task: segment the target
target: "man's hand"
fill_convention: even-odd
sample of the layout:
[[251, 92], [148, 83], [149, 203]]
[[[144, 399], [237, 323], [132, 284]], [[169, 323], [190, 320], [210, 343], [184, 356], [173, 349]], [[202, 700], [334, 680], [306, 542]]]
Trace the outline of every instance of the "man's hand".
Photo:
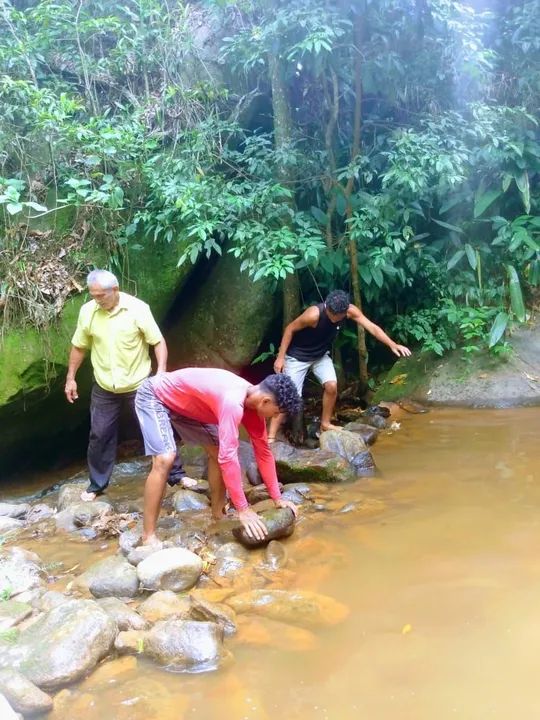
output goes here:
[[405, 346], [393, 343], [390, 347], [391, 351], [398, 357], [408, 357], [412, 355], [412, 354], [409, 348]]
[[275, 361], [273, 366], [275, 373], [282, 373], [283, 371], [284, 366], [285, 362], [284, 359], [277, 357]]
[[268, 532], [265, 524], [255, 511], [250, 508], [247, 508], [238, 512], [238, 517], [248, 536], [260, 540], [264, 540]]
[[281, 508], [287, 508], [291, 509], [295, 517], [299, 516], [298, 515], [298, 509], [296, 505], [291, 501], [286, 500], [282, 498], [274, 501], [276, 507]]
[[78, 393], [76, 380], [72, 379], [73, 380], [66, 380], [65, 388], [64, 392], [68, 401], [73, 404], [78, 398]]

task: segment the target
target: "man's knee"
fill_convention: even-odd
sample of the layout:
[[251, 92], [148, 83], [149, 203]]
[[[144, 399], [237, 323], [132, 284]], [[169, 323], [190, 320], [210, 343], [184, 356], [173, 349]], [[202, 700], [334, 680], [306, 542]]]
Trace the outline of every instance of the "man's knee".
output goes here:
[[324, 392], [328, 395], [332, 397], [337, 397], [337, 382], [335, 381], [327, 381], [324, 385]]
[[152, 464], [152, 469], [162, 474], [168, 475], [174, 464], [176, 453], [172, 452], [158, 455], [153, 457]]

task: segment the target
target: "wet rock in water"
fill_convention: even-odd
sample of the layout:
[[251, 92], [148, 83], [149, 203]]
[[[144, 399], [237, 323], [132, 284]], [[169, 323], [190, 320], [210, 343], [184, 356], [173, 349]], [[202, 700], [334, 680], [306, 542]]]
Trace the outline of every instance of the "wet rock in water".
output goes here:
[[261, 617], [242, 616], [238, 617], [238, 633], [237, 640], [242, 646], [247, 645], [258, 647], [264, 646], [271, 647], [290, 652], [303, 652], [315, 649], [318, 644], [317, 638], [311, 631], [285, 623]]
[[158, 624], [147, 635], [144, 645], [144, 654], [150, 657], [161, 665], [169, 666], [172, 670], [180, 671], [201, 672], [214, 670], [218, 668], [223, 656], [223, 630], [217, 623], [206, 622], [175, 620], [169, 620]]
[[21, 720], [21, 715], [17, 714], [7, 699], [4, 695], [0, 693], [0, 717], [4, 720]]
[[142, 528], [138, 528], [134, 529], [129, 529], [122, 532], [119, 537], [119, 546], [123, 554], [127, 555], [141, 542], [142, 538]]
[[174, 493], [173, 502], [174, 508], [177, 512], [206, 510], [209, 506], [209, 499], [203, 494], [195, 492], [189, 489], [182, 489]]
[[175, 592], [181, 592], [194, 586], [202, 573], [203, 565], [201, 558], [190, 551], [183, 548], [168, 548], [155, 553], [150, 557], [140, 563], [137, 567], [138, 576], [143, 587], [149, 590], [171, 590]]
[[281, 543], [276, 540], [272, 540], [265, 549], [265, 565], [272, 569], [276, 570], [285, 567], [288, 561], [288, 553], [286, 547]]
[[410, 400], [404, 399], [398, 401], [398, 405], [404, 410], [412, 414], [423, 414], [429, 412], [429, 409], [417, 402]]
[[[41, 690], [18, 671], [10, 668], [0, 669], [0, 693], [4, 695], [14, 710], [28, 716], [47, 712], [52, 709], [53, 703], [52, 698]], [[5, 720], [4, 714], [0, 716]]]
[[343, 429], [347, 431], [355, 433], [359, 435], [365, 443], [366, 445], [370, 446], [374, 444], [378, 437], [379, 433], [378, 429], [365, 423], [356, 421], [354, 422], [350, 422], [345, 425]]
[[168, 543], [175, 547], [182, 547], [187, 549], [196, 554], [197, 554], [206, 547], [207, 541], [205, 533], [199, 530], [188, 528], [186, 528], [168, 538]]
[[357, 510], [359, 506], [357, 502], [350, 502], [341, 507], [338, 511], [341, 514], [346, 514], [350, 512], [353, 512]]
[[147, 631], [128, 630], [119, 632], [114, 642], [114, 647], [117, 652], [123, 655], [136, 654], [141, 653], [144, 645], [144, 641], [147, 635]]
[[266, 487], [264, 484], [259, 484], [246, 490], [245, 494], [248, 501], [250, 505], [252, 505], [270, 498], [270, 496]]
[[73, 484], [72, 482], [61, 486], [58, 496], [57, 505], [57, 510], [60, 512], [72, 505], [81, 503], [81, 494], [85, 489], [86, 483]]
[[114, 468], [112, 476], [113, 479], [119, 479], [123, 476], [131, 477], [135, 475], [147, 475], [150, 469], [152, 459], [144, 457], [144, 458], [135, 459], [125, 462], [117, 463]]
[[30, 505], [26, 503], [15, 504], [11, 503], [0, 502], [0, 516], [5, 517], [17, 519], [24, 519], [30, 509]]
[[373, 427], [377, 429], [382, 430], [386, 429], [388, 424], [386, 420], [383, 416], [376, 414], [371, 415], [362, 415], [362, 422]]
[[299, 505], [305, 503], [308, 498], [312, 493], [312, 489], [307, 483], [289, 483], [284, 488], [282, 495], [283, 498]]
[[349, 608], [333, 598], [310, 591], [266, 590], [253, 590], [227, 599], [225, 603], [229, 605], [238, 613], [246, 613], [264, 616], [268, 618], [309, 628], [315, 628], [335, 625], [343, 621], [349, 615]]
[[151, 623], [174, 617], [181, 618], [185, 618], [189, 615], [191, 608], [191, 600], [187, 597], [182, 597], [169, 590], [158, 591], [149, 596], [144, 602], [139, 605], [138, 610], [139, 614], [147, 621]]
[[88, 673], [98, 662], [110, 652], [117, 632], [117, 624], [92, 600], [71, 600], [55, 608], [41, 617], [34, 623], [20, 632], [15, 646], [0, 641], [0, 666], [17, 668], [32, 682], [44, 689], [56, 689], [80, 679]]
[[0, 553], [0, 592], [5, 593], [9, 596], [14, 596], [23, 592], [44, 586], [42, 575], [41, 561], [38, 556], [19, 547], [12, 547], [5, 550]]
[[32, 524], [40, 522], [52, 517], [55, 515], [55, 509], [49, 506], [44, 503], [39, 503], [32, 506], [26, 516], [26, 520], [27, 524]]
[[100, 685], [107, 686], [120, 680], [125, 681], [122, 676], [133, 673], [138, 667], [138, 659], [132, 655], [125, 655], [122, 657], [108, 658], [98, 666], [90, 676], [90, 682], [93, 689]]
[[116, 597], [107, 597], [97, 600], [97, 604], [115, 621], [120, 631], [133, 630], [142, 630], [146, 629], [148, 624], [145, 619], [131, 608]]
[[88, 502], [88, 503], [80, 501], [79, 503], [70, 505], [65, 509], [57, 513], [54, 517], [57, 528], [68, 532], [72, 532], [83, 527], [90, 526], [92, 522], [105, 515], [112, 513], [112, 507], [107, 503], [99, 501]]
[[367, 417], [378, 416], [382, 417], [386, 419], [390, 417], [391, 413], [390, 409], [384, 405], [373, 405], [366, 408], [363, 412], [363, 416]]
[[236, 614], [231, 608], [224, 604], [212, 602], [205, 600], [201, 597], [191, 596], [192, 604], [190, 614], [193, 619], [199, 621], [206, 621], [216, 623], [222, 627], [225, 636], [230, 636], [236, 633]]
[[112, 597], [135, 597], [139, 591], [139, 579], [137, 573], [137, 569], [121, 556], [116, 555], [104, 559], [93, 565], [76, 579], [77, 585], [88, 589], [95, 598]]
[[58, 606], [63, 603], [71, 599], [62, 593], [58, 591], [51, 590], [46, 592], [41, 596], [39, 605], [39, 609], [43, 612], [47, 612]]
[[8, 629], [17, 625], [23, 620], [33, 613], [33, 607], [27, 603], [9, 599], [0, 602], [0, 632]]
[[10, 517], [0, 516], [0, 535], [6, 533], [11, 533], [9, 532], [20, 530], [24, 528], [24, 521]]
[[338, 455], [322, 450], [311, 450], [293, 447], [284, 442], [274, 442], [271, 446], [275, 459], [279, 478], [282, 483], [313, 482], [342, 482], [355, 480], [356, 476], [354, 469], [346, 459]]
[[244, 545], [249, 548], [262, 547], [266, 545], [272, 540], [289, 536], [294, 532], [295, 522], [295, 518], [294, 514], [290, 508], [277, 508], [273, 508], [259, 513], [259, 517], [263, 520], [267, 528], [268, 533], [263, 540], [251, 537], [243, 527], [234, 528], [233, 532], [234, 536]]
[[356, 476], [372, 475], [375, 470], [375, 465], [370, 453], [364, 441], [358, 434], [344, 430], [330, 430], [322, 433], [320, 439], [321, 449], [338, 455], [346, 459], [354, 469]]
[[137, 566], [141, 561], [146, 559], [156, 552], [160, 549], [154, 546], [146, 545], [140, 545], [132, 549], [127, 556], [127, 559], [130, 564]]

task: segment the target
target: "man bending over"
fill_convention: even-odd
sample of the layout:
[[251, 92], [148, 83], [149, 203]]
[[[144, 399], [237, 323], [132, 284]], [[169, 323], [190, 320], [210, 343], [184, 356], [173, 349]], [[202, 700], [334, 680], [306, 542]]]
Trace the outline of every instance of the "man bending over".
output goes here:
[[263, 540], [267, 532], [264, 522], [249, 506], [243, 490], [240, 464], [238, 458], [239, 426], [243, 425], [250, 438], [261, 477], [277, 507], [290, 507], [296, 515], [296, 505], [281, 498], [273, 455], [268, 445], [265, 420], [283, 413], [296, 414], [301, 406], [301, 400], [291, 379], [285, 375], [271, 375], [256, 386], [228, 371], [208, 368], [187, 368], [154, 376], [145, 380], [137, 392], [135, 405], [144, 440], [146, 454], [153, 456], [151, 471], [146, 481], [144, 495], [143, 540], [144, 544], [158, 544], [156, 526], [169, 472], [175, 457], [173, 427], [185, 443], [203, 445], [208, 455], [208, 479], [210, 488], [212, 516], [216, 519], [223, 518], [226, 502], [226, 490], [240, 520], [249, 536]]

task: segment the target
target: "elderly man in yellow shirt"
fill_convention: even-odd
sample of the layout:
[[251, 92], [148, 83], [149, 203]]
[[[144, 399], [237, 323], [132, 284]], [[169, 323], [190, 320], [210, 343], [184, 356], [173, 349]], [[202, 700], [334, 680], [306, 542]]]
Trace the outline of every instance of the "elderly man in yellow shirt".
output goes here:
[[[109, 483], [116, 458], [118, 423], [123, 404], [127, 404], [133, 413], [136, 390], [152, 371], [149, 347], [153, 347], [157, 363], [157, 373], [166, 372], [167, 346], [147, 304], [128, 294], [120, 291], [117, 278], [107, 270], [94, 270], [87, 276], [87, 286], [92, 299], [81, 307], [70, 354], [65, 389], [67, 400], [71, 403], [78, 399], [76, 374], [89, 349], [95, 380], [92, 390], [90, 407], [91, 425], [88, 449], [89, 486], [81, 495], [82, 500], [93, 500], [105, 491]], [[187, 477], [178, 456], [169, 477], [169, 484], [181, 483], [186, 487], [196, 482]]]

